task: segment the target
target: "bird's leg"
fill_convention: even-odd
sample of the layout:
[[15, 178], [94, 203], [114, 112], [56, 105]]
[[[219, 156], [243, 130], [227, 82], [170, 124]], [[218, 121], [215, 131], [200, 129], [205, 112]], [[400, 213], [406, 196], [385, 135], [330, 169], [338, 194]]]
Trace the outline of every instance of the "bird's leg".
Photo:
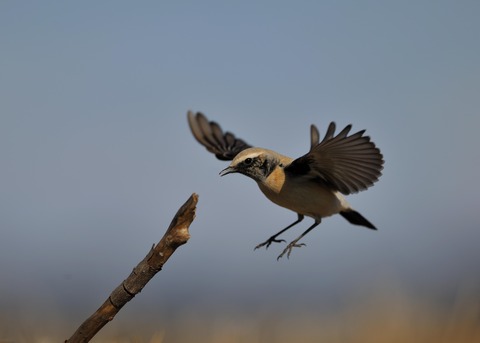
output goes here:
[[276, 239], [277, 237], [295, 225], [301, 222], [304, 218], [305, 217], [301, 214], [296, 214], [298, 215], [298, 219], [294, 222], [274, 235], [272, 236], [266, 241], [257, 245], [254, 249], [255, 250], [266, 245], [266, 249], [267, 248], [274, 242], [285, 242], [285, 240], [281, 239], [280, 240]]
[[313, 224], [296, 239], [289, 243], [285, 249], [283, 251], [277, 258], [277, 261], [287, 253], [287, 257], [288, 259], [291, 253], [291, 252], [294, 247], [298, 247], [305, 246], [305, 243], [298, 244], [298, 241], [311, 231], [314, 228], [320, 224], [320, 220], [316, 220]]

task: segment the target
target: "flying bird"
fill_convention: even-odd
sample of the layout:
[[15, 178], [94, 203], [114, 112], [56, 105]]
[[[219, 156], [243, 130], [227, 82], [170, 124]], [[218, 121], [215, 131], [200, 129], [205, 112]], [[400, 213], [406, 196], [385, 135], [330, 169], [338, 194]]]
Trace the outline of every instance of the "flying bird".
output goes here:
[[303, 220], [305, 216], [313, 218], [314, 223], [298, 237], [289, 243], [277, 259], [285, 256], [290, 257], [293, 248], [306, 245], [298, 242], [321, 222], [322, 218], [339, 214], [352, 224], [363, 226], [376, 231], [375, 226], [349, 205], [344, 196], [365, 190], [374, 184], [380, 177], [384, 162], [382, 154], [368, 136], [364, 136], [365, 130], [348, 135], [352, 126], [348, 125], [335, 135], [336, 124], [332, 121], [328, 127], [326, 133], [321, 142], [319, 132], [315, 125], [310, 126], [310, 150], [304, 155], [295, 159], [283, 155], [271, 150], [252, 146], [229, 132], [224, 132], [216, 122], [210, 121], [200, 112], [194, 113], [190, 111], [186, 114], [191, 131], [196, 140], [219, 159], [225, 161], [231, 161], [230, 165], [219, 173], [222, 176], [233, 173], [240, 173], [256, 181], [263, 194], [274, 203], [297, 213], [297, 220], [255, 247], [257, 249], [264, 246], [268, 248], [273, 242], [286, 242], [277, 237]]

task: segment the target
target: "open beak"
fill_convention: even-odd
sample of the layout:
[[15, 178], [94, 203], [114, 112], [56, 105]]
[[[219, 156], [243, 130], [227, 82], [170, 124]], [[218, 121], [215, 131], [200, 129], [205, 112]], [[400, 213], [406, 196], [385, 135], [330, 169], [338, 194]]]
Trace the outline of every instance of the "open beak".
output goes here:
[[219, 174], [220, 176], [224, 176], [228, 174], [237, 172], [237, 170], [233, 167], [230, 166], [222, 170]]

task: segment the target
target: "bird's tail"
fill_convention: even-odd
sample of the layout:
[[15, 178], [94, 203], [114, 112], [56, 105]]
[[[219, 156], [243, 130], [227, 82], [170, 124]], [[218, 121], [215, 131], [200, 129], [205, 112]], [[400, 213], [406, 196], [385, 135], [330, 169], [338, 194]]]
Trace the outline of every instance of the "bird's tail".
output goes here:
[[350, 209], [345, 211], [341, 211], [340, 214], [341, 215], [348, 221], [352, 224], [357, 225], [364, 226], [373, 230], [377, 230], [375, 226], [371, 223], [358, 212], [352, 209]]

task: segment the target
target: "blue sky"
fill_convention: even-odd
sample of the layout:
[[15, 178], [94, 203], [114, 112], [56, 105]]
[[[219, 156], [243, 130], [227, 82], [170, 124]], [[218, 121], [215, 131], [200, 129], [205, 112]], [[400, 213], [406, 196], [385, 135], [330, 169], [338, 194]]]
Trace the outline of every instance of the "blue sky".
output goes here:
[[[208, 304], [242, 304], [267, 308], [271, 303], [310, 305], [318, 303], [335, 303], [355, 292], [361, 293], [380, 287], [385, 279], [437, 297], [451, 296], [462, 283], [479, 283], [478, 173], [480, 165], [477, 132], [480, 121], [480, 86], [479, 3], [472, 1], [408, 1], [396, 2], [368, 1], [148, 2], [32, 2], [2, 1], [0, 5], [0, 227], [0, 268], [4, 281], [0, 286], [2, 308], [55, 307], [59, 313], [83, 318], [100, 303], [163, 234], [178, 207], [195, 191], [200, 197], [196, 219], [191, 228], [191, 240], [173, 256], [166, 267], [130, 306], [132, 312], [147, 309], [154, 313], [181, 298], [186, 309], [195, 311]], [[253, 252], [253, 247], [297, 218], [295, 214], [275, 206], [264, 198], [253, 181], [238, 175], [220, 178], [217, 172], [226, 167], [195, 142], [187, 126], [186, 111], [201, 111], [251, 144], [266, 147], [294, 157], [307, 152], [309, 145], [309, 125], [315, 123], [323, 134], [330, 120], [341, 126], [352, 123], [354, 130], [365, 129], [385, 155], [384, 175], [373, 188], [348, 198], [353, 206], [380, 229], [377, 233], [353, 226], [338, 216], [327, 219], [303, 240], [308, 246], [293, 251], [290, 260], [275, 261], [281, 246]], [[293, 239], [311, 223], [307, 219], [285, 238]]]

